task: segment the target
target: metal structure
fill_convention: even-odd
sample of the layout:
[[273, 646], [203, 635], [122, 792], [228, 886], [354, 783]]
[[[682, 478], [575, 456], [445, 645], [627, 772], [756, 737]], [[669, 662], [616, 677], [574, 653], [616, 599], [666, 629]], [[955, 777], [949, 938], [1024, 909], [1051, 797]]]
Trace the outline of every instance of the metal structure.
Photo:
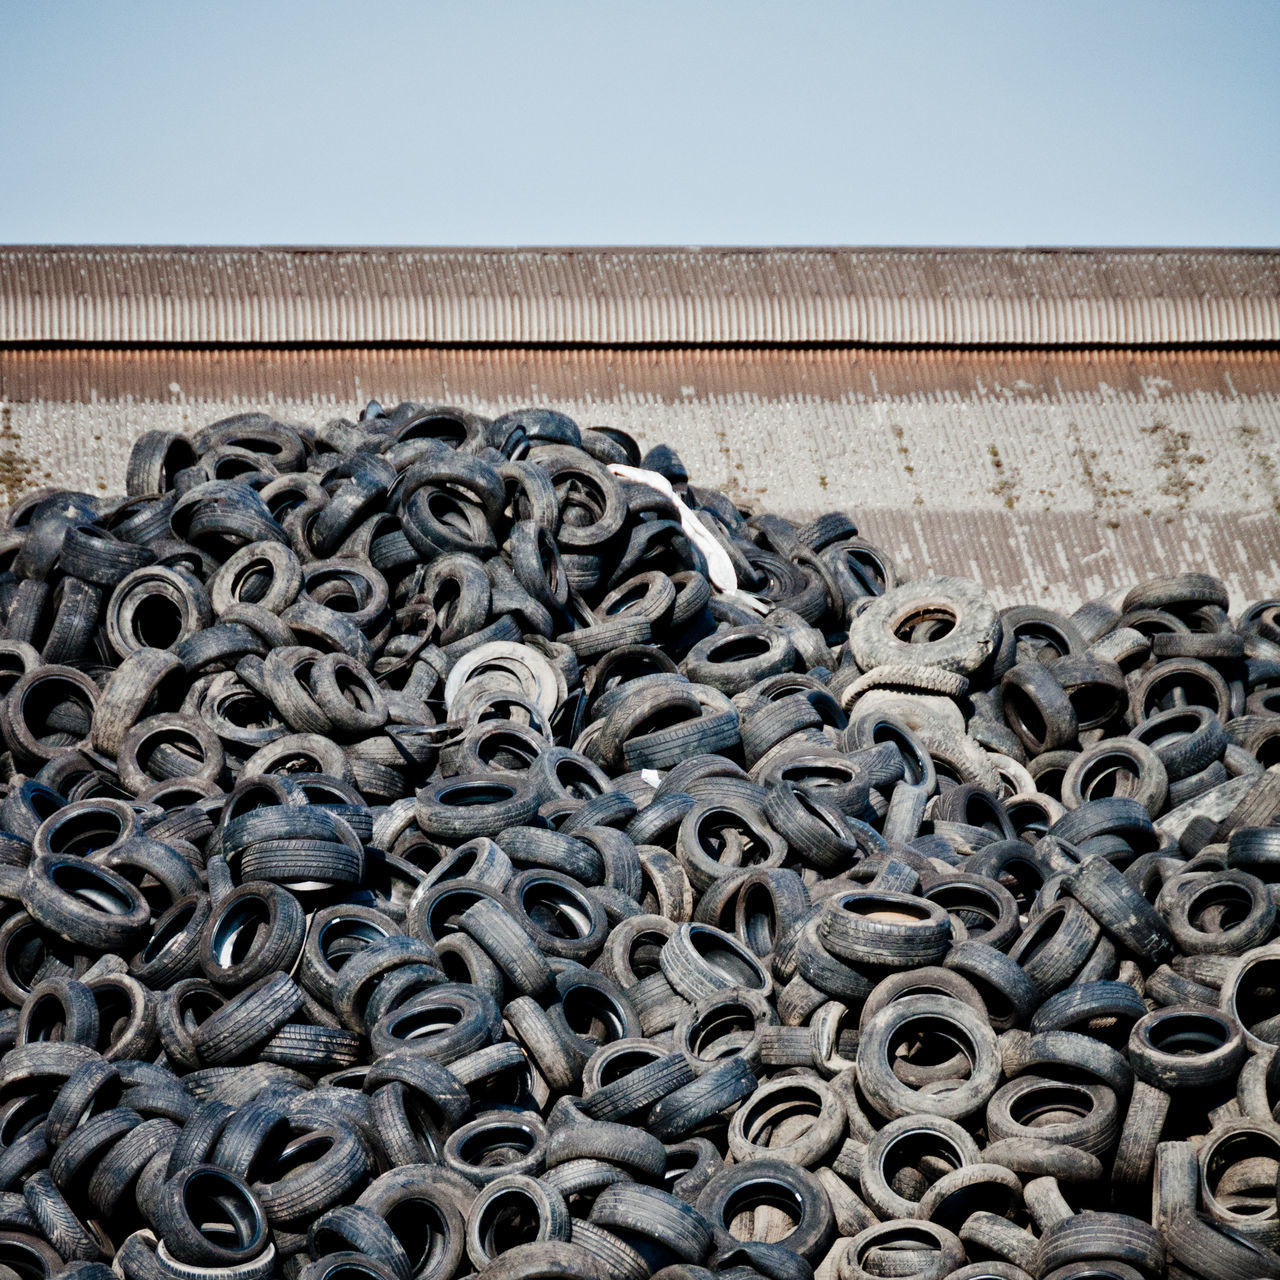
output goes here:
[[1280, 592], [1280, 252], [1157, 250], [577, 250], [0, 248], [0, 499], [58, 480], [105, 493], [120, 488], [130, 439], [151, 426], [191, 429], [251, 406], [309, 425], [355, 411], [369, 397], [460, 403], [490, 413], [529, 403], [555, 404], [587, 423], [623, 425], [645, 443], [673, 442], [698, 480], [727, 489], [740, 503], [802, 516], [841, 507], [910, 571], [950, 571], [989, 581], [1002, 601], [1034, 600], [1066, 606], [1151, 573], [1209, 567], [1227, 579], [1236, 602]]
[[0, 343], [224, 344], [641, 345], [1119, 345], [1280, 343], [1280, 264], [1272, 252], [1190, 250], [632, 249], [585, 250], [16, 248], [0, 251]]

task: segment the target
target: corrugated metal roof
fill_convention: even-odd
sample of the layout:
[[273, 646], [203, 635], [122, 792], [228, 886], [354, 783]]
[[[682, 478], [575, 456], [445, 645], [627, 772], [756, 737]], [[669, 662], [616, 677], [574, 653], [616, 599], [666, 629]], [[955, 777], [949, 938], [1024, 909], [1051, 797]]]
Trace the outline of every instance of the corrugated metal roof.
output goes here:
[[250, 249], [122, 247], [0, 248], [0, 343], [151, 344], [375, 344], [804, 345], [808, 344], [1071, 346], [1280, 343], [1280, 251], [1011, 249]]

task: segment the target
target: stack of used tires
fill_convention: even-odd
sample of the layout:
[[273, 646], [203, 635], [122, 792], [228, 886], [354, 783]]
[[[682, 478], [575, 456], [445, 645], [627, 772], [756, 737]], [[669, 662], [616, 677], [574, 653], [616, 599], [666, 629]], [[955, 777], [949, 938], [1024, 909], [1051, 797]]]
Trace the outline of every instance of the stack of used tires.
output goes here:
[[538, 409], [487, 420], [457, 409], [376, 405], [314, 433], [248, 414], [185, 437], [150, 432], [134, 447], [123, 500], [46, 489], [9, 508], [0, 561], [0, 719], [5, 784], [0, 809], [0, 1277], [171, 1280], [725, 1279], [1126, 1280], [1280, 1277], [1280, 941], [1280, 601], [1229, 612], [1223, 584], [1205, 573], [1146, 580], [1064, 616], [1036, 606], [996, 610], [978, 585], [949, 577], [901, 581], [891, 558], [838, 513], [799, 526], [690, 483], [676, 453]]

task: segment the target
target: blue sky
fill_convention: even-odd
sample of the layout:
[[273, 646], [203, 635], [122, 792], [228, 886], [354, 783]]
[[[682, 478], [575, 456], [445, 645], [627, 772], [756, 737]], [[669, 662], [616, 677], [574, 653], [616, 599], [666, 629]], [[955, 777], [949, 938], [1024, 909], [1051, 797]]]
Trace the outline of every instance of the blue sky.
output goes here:
[[736, 3], [531, 3], [254, 0], [216, 3], [0, 0], [0, 242], [463, 244], [1280, 244], [1280, 4], [1275, 0], [1077, 0]]

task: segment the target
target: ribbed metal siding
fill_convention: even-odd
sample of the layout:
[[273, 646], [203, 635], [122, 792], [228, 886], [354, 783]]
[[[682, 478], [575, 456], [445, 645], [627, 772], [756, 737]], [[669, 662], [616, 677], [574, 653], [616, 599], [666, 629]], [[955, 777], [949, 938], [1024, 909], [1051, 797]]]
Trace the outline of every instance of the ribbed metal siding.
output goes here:
[[615, 249], [585, 250], [35, 248], [0, 249], [0, 343], [296, 344], [717, 344], [1019, 345], [1075, 346], [1262, 343], [1280, 342], [1280, 251], [1148, 250]]

